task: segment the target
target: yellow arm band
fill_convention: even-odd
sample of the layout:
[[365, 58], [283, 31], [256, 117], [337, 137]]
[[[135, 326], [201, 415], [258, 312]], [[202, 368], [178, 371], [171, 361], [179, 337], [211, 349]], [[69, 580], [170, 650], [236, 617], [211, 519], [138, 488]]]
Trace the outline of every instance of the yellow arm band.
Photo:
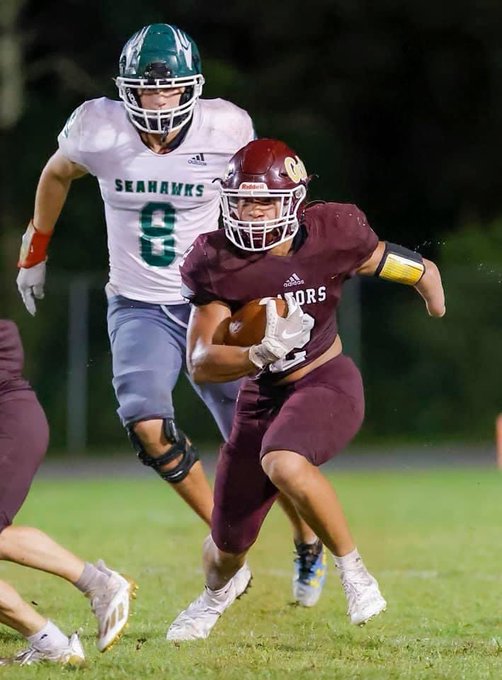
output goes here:
[[425, 271], [425, 266], [421, 255], [416, 252], [392, 243], [386, 243], [385, 250], [381, 260], [375, 272], [375, 276], [406, 285], [415, 285], [422, 277]]

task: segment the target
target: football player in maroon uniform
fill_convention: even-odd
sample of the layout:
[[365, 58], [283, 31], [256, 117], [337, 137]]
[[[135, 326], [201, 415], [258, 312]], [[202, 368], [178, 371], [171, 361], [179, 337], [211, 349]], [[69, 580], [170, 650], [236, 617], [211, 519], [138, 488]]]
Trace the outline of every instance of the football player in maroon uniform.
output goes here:
[[[73, 584], [90, 599], [91, 606], [98, 623], [97, 647], [104, 652], [118, 639], [127, 622], [129, 610], [129, 600], [136, 586], [100, 561], [95, 565], [87, 563], [58, 544], [42, 531], [31, 527], [14, 525], [12, 521], [25, 500], [34, 476], [46, 452], [49, 436], [49, 431], [45, 414], [32, 388], [22, 376], [23, 350], [17, 327], [11, 320], [0, 320], [0, 560], [5, 560], [57, 575]], [[65, 665], [76, 665], [84, 662], [84, 652], [77, 633], [68, 637], [52, 622], [48, 620], [21, 598], [8, 582], [0, 581], [0, 622], [16, 630], [26, 638], [29, 644], [28, 648], [11, 658], [0, 658], [0, 667], [11, 663], [26, 665], [44, 661]]]
[[[345, 279], [355, 274], [372, 275], [414, 287], [425, 301], [429, 316], [442, 317], [446, 310], [440, 274], [435, 264], [402, 246], [380, 241], [368, 224], [365, 215], [354, 205], [331, 203], [305, 204], [309, 176], [297, 154], [280, 141], [263, 139], [251, 142], [233, 156], [220, 189], [224, 229], [200, 236], [187, 253], [181, 270], [186, 296], [193, 304], [188, 333], [188, 361], [194, 381], [217, 382], [248, 376], [241, 389], [231, 435], [221, 451], [216, 474], [212, 531], [204, 546], [206, 587], [202, 595], [177, 617], [167, 632], [168, 640], [187, 640], [207, 637], [220, 615], [237, 598], [232, 577], [243, 565], [247, 551], [255, 541], [263, 521], [279, 492], [287, 496], [332, 554], [348, 603], [350, 622], [361, 625], [387, 608], [377, 583], [362, 562], [335, 491], [317, 467], [346, 447], [360, 428], [365, 410], [361, 375], [351, 359], [343, 354], [335, 313]], [[265, 338], [251, 348], [221, 345], [219, 326], [236, 310], [255, 298], [265, 298], [267, 321]], [[287, 318], [279, 317], [272, 297], [283, 296], [289, 305]]]

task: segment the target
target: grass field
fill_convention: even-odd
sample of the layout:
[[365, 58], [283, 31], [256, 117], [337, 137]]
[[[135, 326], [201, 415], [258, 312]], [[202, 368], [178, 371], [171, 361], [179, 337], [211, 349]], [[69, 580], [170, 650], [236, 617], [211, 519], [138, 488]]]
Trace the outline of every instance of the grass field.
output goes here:
[[[88, 658], [87, 667], [77, 672], [80, 679], [213, 678], [246, 680], [252, 678], [308, 678], [455, 679], [502, 678], [502, 475], [494, 470], [391, 473], [338, 472], [336, 484], [366, 563], [377, 577], [389, 604], [387, 613], [362, 628], [351, 627], [346, 620], [344, 595], [332, 568], [321, 602], [312, 610], [292, 606], [290, 584], [293, 549], [286, 520], [277, 509], [271, 513], [249, 558], [255, 577], [251, 591], [224, 615], [208, 640], [176, 646], [164, 640], [166, 628], [178, 612], [201, 592], [200, 546], [206, 532], [200, 521], [158, 479], [38, 481], [19, 517], [19, 522], [39, 526], [90, 561], [100, 557], [137, 579], [140, 589], [126, 636], [109, 652], [101, 656], [94, 648], [94, 622], [86, 600], [68, 584], [48, 575], [1, 563], [0, 578], [10, 580], [23, 595], [68, 631], [81, 627]], [[64, 677], [69, 671], [48, 666], [0, 669], [0, 678], [10, 679]], [[6, 628], [0, 628], [0, 655], [14, 653], [24, 643]]]

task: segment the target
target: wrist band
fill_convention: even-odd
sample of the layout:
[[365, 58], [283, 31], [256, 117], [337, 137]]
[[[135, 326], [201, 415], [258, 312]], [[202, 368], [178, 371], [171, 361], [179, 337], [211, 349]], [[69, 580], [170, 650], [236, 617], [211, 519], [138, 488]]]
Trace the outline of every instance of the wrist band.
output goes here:
[[35, 226], [32, 219], [30, 222], [22, 238], [22, 242], [17, 266], [20, 268], [29, 268], [46, 260], [47, 256], [47, 249], [53, 232], [45, 234], [38, 231]]

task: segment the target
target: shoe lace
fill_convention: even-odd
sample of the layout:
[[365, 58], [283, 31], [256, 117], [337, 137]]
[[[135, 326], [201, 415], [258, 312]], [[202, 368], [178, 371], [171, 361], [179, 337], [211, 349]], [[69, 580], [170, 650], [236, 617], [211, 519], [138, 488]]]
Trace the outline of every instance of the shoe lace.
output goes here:
[[110, 592], [106, 591], [98, 591], [93, 594], [91, 594], [90, 599], [91, 608], [95, 616], [99, 619], [103, 617], [110, 602], [115, 592]]
[[97, 569], [107, 576], [109, 577], [105, 584], [88, 593], [87, 597], [90, 599], [91, 608], [96, 617], [100, 617], [104, 615], [109, 604], [116, 593], [119, 586], [113, 587], [115, 581], [113, 578], [113, 572], [106, 567], [105, 563], [100, 559], [96, 564]]
[[97, 617], [101, 613], [105, 605], [102, 596], [99, 594], [95, 594], [90, 597], [90, 602], [92, 611]]
[[2, 660], [5, 665], [10, 664], [26, 665], [33, 661], [37, 661], [44, 658], [44, 653], [34, 647], [29, 647], [9, 659]]
[[178, 619], [174, 621], [171, 627], [173, 629], [182, 628], [187, 624], [196, 626], [197, 622], [203, 619], [207, 616], [214, 616], [219, 617], [222, 612], [215, 607], [208, 603], [204, 595], [203, 594], [187, 607], [187, 609], [179, 615]]
[[89, 593], [88, 596], [90, 600], [91, 608], [96, 617], [104, 616], [107, 608], [119, 589], [120, 585], [116, 583], [114, 579], [110, 576], [107, 583], [103, 586]]
[[[28, 665], [34, 662], [50, 660], [51, 661], [64, 661], [74, 652], [73, 645], [74, 641], [79, 641], [75, 633], [69, 638], [68, 647], [56, 649], [40, 649], [35, 646], [31, 646], [19, 652], [14, 657], [0, 658], [0, 666], [15, 664], [20, 665]], [[75, 650], [76, 656], [80, 656], [80, 652]]]
[[322, 543], [319, 541], [313, 544], [296, 544], [296, 553], [295, 562], [298, 566], [298, 579], [301, 581], [308, 581], [313, 574], [316, 562], [322, 550]]
[[36, 655], [37, 651], [33, 648], [29, 648], [24, 650], [13, 657], [12, 662], [22, 665], [26, 664], [28, 662]]
[[203, 608], [199, 609], [198, 612], [190, 612], [190, 618], [195, 619], [201, 615], [220, 616], [222, 612], [218, 608], [206, 604]]
[[357, 568], [355, 569], [345, 570], [341, 575], [341, 583], [347, 598], [349, 611], [353, 607], [367, 594], [367, 588], [373, 585], [373, 581], [369, 573], [365, 569]]

